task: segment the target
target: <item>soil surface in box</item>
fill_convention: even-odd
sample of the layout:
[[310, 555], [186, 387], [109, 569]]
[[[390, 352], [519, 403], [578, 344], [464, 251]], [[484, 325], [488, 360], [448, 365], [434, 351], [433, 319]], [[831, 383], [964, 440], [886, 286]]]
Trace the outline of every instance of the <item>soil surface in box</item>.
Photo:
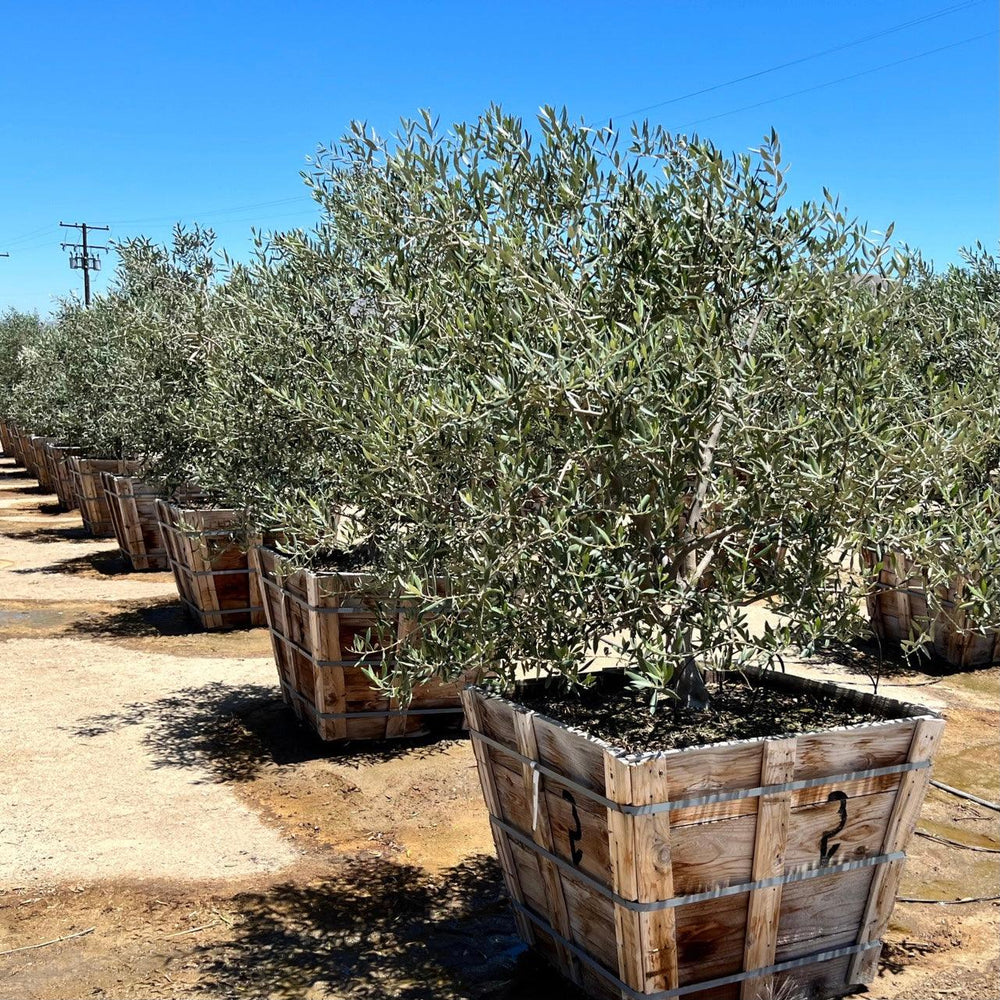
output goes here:
[[882, 717], [816, 694], [776, 690], [731, 679], [723, 687], [712, 685], [709, 706], [703, 710], [679, 708], [676, 703], [664, 698], [653, 708], [647, 695], [614, 678], [602, 678], [590, 688], [569, 691], [541, 684], [526, 685], [513, 700], [572, 727], [583, 730], [623, 750], [634, 752], [679, 749], [720, 742], [787, 736], [824, 729], [876, 721]]
[[[520, 946], [506, 902], [468, 740], [330, 748], [299, 727], [280, 699], [266, 629], [203, 634], [186, 620], [168, 574], [131, 573], [109, 541], [88, 539], [76, 514], [56, 514], [53, 502], [5, 458], [0, 462], [0, 953], [0, 999], [187, 998], [546, 1000], [581, 998]], [[895, 910], [879, 977], [866, 994], [874, 1000], [995, 1000], [997, 975], [997, 903], [938, 905], [900, 902]], [[940, 677], [901, 669], [882, 679], [881, 693], [943, 710], [949, 721], [934, 774], [995, 802], [1000, 797], [997, 737], [1000, 671]], [[920, 836], [912, 843], [901, 897], [943, 900], [998, 893], [998, 815], [934, 789], [924, 805]], [[810, 664], [803, 671], [869, 688], [864, 665]]]

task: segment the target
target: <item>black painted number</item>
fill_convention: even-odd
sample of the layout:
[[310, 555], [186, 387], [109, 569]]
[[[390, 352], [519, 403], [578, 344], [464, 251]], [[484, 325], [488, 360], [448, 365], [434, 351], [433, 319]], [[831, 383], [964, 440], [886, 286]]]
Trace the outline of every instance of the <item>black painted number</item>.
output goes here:
[[575, 800], [571, 793], [567, 790], [563, 790], [562, 797], [570, 803], [572, 811], [572, 818], [576, 827], [568, 831], [568, 837], [570, 848], [570, 853], [573, 865], [578, 867], [583, 857], [583, 851], [577, 845], [582, 838], [582, 824], [576, 806]]
[[843, 791], [832, 791], [828, 797], [828, 802], [839, 801], [839, 824], [834, 828], [823, 833], [820, 842], [820, 862], [821, 866], [829, 865], [834, 855], [840, 847], [839, 843], [829, 844], [830, 839], [845, 828], [847, 820], [847, 803], [848, 797]]

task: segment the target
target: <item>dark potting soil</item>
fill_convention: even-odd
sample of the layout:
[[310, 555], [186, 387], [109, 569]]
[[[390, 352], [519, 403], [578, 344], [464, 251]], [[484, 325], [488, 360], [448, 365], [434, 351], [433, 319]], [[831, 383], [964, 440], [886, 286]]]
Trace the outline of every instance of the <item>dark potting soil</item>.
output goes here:
[[648, 693], [631, 688], [619, 675], [599, 680], [593, 687], [570, 690], [541, 682], [525, 683], [512, 696], [512, 700], [565, 724], [584, 731], [626, 751], [638, 753], [689, 747], [734, 740], [780, 737], [880, 720], [885, 717], [816, 692], [779, 690], [760, 684], [750, 684], [740, 676], [726, 679], [721, 687], [710, 686], [712, 697], [707, 710], [677, 709], [675, 700], [662, 698], [651, 713]]

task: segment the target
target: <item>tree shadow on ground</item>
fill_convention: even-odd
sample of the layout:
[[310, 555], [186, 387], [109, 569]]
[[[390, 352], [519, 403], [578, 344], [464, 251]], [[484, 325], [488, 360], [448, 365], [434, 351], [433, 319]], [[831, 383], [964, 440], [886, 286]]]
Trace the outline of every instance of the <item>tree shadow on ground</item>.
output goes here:
[[553, 996], [574, 1000], [584, 997], [525, 947], [517, 935], [498, 866], [492, 857], [478, 855], [434, 876], [417, 867], [397, 864], [377, 856], [349, 860], [326, 881], [304, 886], [280, 885], [264, 893], [244, 893], [234, 899], [241, 915], [229, 942], [204, 949], [199, 992], [212, 996], [265, 996], [278, 1000], [308, 997], [313, 1000], [550, 1000]]
[[41, 567], [20, 569], [13, 571], [20, 574], [92, 575], [111, 577], [133, 574], [134, 570], [129, 559], [117, 550], [101, 551], [58, 561]]
[[852, 642], [832, 646], [825, 651], [826, 660], [843, 668], [850, 673], [866, 677], [873, 682], [885, 680], [911, 679], [918, 682], [920, 678], [927, 677], [939, 680], [949, 676], [990, 669], [998, 664], [988, 664], [977, 667], [962, 667], [951, 664], [935, 655], [917, 651], [908, 655], [898, 644], [883, 642], [873, 637], [859, 637]]
[[[29, 486], [6, 486], [3, 491], [9, 495], [42, 496], [55, 496], [54, 492], [48, 487], [43, 487], [40, 483]], [[28, 478], [25, 473], [21, 478]]]
[[73, 624], [71, 631], [88, 637], [109, 639], [164, 637], [198, 634], [203, 631], [198, 623], [194, 620], [180, 601], [169, 599], [153, 603], [145, 602], [108, 614], [91, 617]]
[[18, 518], [12, 517], [10, 522], [3, 524], [3, 533], [8, 536], [19, 540], [46, 543], [52, 543], [70, 541], [81, 541], [86, 542], [99, 541], [82, 526], [64, 527], [60, 526], [44, 527], [33, 526], [22, 528], [15, 527]]
[[80, 739], [92, 739], [139, 724], [148, 728], [142, 742], [151, 752], [154, 767], [179, 767], [198, 768], [208, 772], [209, 780], [225, 783], [252, 781], [265, 766], [293, 764], [323, 758], [364, 766], [408, 755], [418, 758], [444, 752], [451, 741], [433, 733], [416, 739], [337, 744], [322, 742], [315, 733], [300, 723], [270, 685], [253, 684], [237, 686], [219, 681], [197, 687], [188, 687], [152, 702], [127, 704], [121, 711], [87, 717], [64, 729]]

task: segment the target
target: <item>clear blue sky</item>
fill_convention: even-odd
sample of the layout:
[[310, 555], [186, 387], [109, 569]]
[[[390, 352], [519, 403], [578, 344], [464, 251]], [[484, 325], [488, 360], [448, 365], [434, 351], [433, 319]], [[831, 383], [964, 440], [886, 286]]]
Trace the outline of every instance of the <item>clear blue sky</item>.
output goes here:
[[[56, 299], [82, 286], [60, 249], [59, 221], [112, 225], [112, 239], [142, 233], [163, 241], [175, 220], [210, 223], [232, 255], [246, 254], [250, 229], [309, 225], [316, 215], [298, 176], [317, 144], [337, 140], [351, 118], [363, 118], [383, 132], [424, 106], [447, 122], [474, 117], [492, 101], [529, 118], [541, 104], [566, 105], [574, 116], [626, 125], [633, 111], [681, 132], [695, 129], [731, 152], [754, 146], [773, 125], [780, 133], [794, 197], [818, 196], [824, 184], [877, 230], [896, 221], [896, 235], [944, 265], [955, 258], [958, 247], [980, 240], [995, 248], [1000, 238], [997, 0], [887, 0], [884, 4], [779, 0], [764, 3], [682, 0], [651, 2], [425, 2], [339, 3], [332, 0], [175, 0], [171, 3], [6, 1], [0, 4], [2, 124], [0, 128], [0, 253], [0, 305], [48, 312]], [[804, 61], [695, 96], [686, 95], [795, 60]], [[112, 258], [94, 286], [103, 288]]]

